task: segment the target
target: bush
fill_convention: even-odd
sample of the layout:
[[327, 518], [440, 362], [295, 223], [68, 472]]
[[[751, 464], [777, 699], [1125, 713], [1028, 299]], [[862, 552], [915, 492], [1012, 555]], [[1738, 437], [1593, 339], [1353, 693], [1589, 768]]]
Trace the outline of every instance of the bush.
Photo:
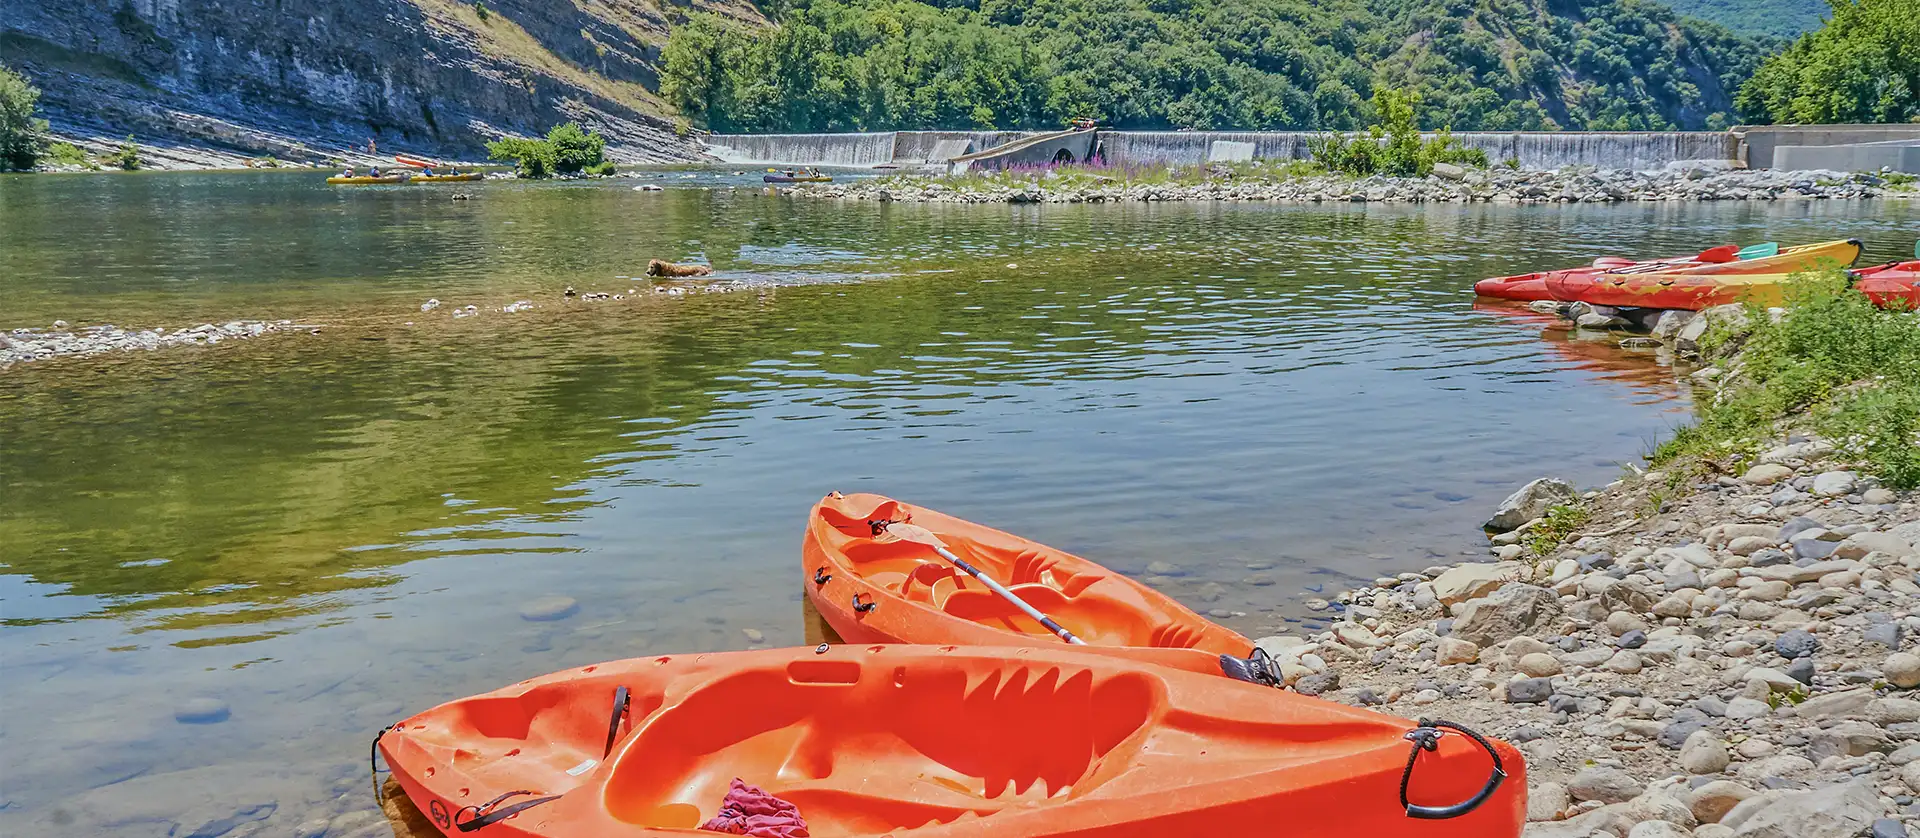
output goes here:
[[521, 178], [546, 178], [556, 173], [569, 174], [583, 173], [609, 175], [614, 173], [614, 164], [603, 159], [605, 140], [599, 133], [585, 131], [575, 123], [569, 122], [553, 127], [544, 140], [504, 137], [487, 145], [490, 159], [515, 163]]
[[25, 77], [0, 64], [0, 171], [32, 169], [37, 163], [41, 154], [44, 133], [48, 126], [46, 122], [33, 116], [41, 92], [29, 83]]
[[519, 176], [526, 178], [547, 178], [553, 174], [556, 163], [552, 146], [543, 140], [507, 137], [486, 144], [490, 160], [515, 163]]
[[597, 164], [587, 166], [582, 170], [584, 174], [595, 176], [614, 176], [617, 172], [617, 167], [615, 163], [611, 161], [603, 161]]
[[127, 137], [115, 152], [104, 157], [103, 162], [128, 171], [139, 170], [142, 165], [139, 154], [139, 148], [131, 134]]
[[61, 142], [56, 142], [47, 146], [45, 156], [58, 165], [84, 168], [90, 170], [98, 170], [99, 167], [85, 151], [69, 143]]
[[556, 126], [548, 132], [546, 141], [554, 150], [555, 170], [561, 173], [574, 174], [602, 163], [605, 144], [604, 138], [596, 132], [586, 132], [576, 123], [568, 122]]
[[1329, 169], [1359, 176], [1377, 173], [1400, 177], [1429, 175], [1437, 161], [1486, 168], [1489, 162], [1483, 150], [1460, 147], [1452, 138], [1450, 129], [1441, 128], [1432, 139], [1422, 140], [1417, 117], [1419, 97], [1411, 92], [1383, 88], [1375, 91], [1372, 100], [1376, 121], [1365, 134], [1351, 138], [1337, 133], [1317, 138], [1308, 144], [1314, 159]]
[[1787, 316], [1774, 323], [1762, 309], [1748, 313], [1752, 328], [1744, 343], [1742, 379], [1699, 407], [1699, 422], [1681, 430], [1654, 455], [1657, 463], [1689, 456], [1713, 458], [1748, 451], [1773, 435], [1775, 421], [1805, 411], [1813, 428], [1831, 437], [1844, 455], [1870, 466], [1885, 482], [1898, 487], [1920, 487], [1920, 313], [1881, 310], [1849, 287], [1843, 271], [1797, 279], [1790, 293]]

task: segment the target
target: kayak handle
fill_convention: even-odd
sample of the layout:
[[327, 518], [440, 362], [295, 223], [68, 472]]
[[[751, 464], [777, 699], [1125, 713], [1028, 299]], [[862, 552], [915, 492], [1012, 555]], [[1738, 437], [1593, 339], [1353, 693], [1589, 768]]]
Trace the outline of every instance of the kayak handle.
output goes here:
[[[863, 614], [875, 610], [878, 606], [878, 602], [874, 599], [872, 595], [857, 592], [852, 597], [852, 607], [855, 612]], [[867, 601], [863, 603], [861, 599], [864, 595]]]
[[823, 585], [831, 581], [832, 575], [826, 573], [826, 568], [824, 565], [817, 568], [812, 580], [819, 585]]
[[630, 705], [630, 689], [623, 685], [616, 689], [606, 742], [603, 752], [603, 759], [610, 755], [612, 747], [616, 744], [620, 722], [628, 713]]
[[[1452, 819], [1466, 815], [1481, 806], [1492, 796], [1507, 777], [1501, 758], [1492, 744], [1481, 735], [1463, 726], [1446, 721], [1421, 719], [1416, 729], [1406, 734], [1404, 738], [1413, 743], [1400, 786], [1400, 801], [1410, 818], [1428, 820]], [[1493, 762], [1493, 770], [1485, 786], [1473, 797], [1463, 802], [1447, 806], [1419, 806], [1408, 801], [1408, 788], [1416, 761], [1422, 751], [1437, 751], [1443, 728], [1457, 731], [1471, 739], [1487, 752]]]
[[[485, 804], [464, 806], [456, 812], [452, 821], [457, 830], [464, 833], [471, 832], [505, 819], [526, 809], [558, 799], [560, 795], [543, 796], [521, 802], [495, 810], [493, 807], [511, 797], [536, 794], [536, 792], [525, 790], [508, 791]], [[463, 822], [459, 819], [468, 812], [473, 812], [474, 818]]]

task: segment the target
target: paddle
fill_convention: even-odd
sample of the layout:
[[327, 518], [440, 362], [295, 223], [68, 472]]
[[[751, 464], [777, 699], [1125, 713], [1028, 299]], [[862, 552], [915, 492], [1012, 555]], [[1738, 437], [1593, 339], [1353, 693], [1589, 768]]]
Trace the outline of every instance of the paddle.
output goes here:
[[1011, 603], [1069, 644], [1087, 645], [1069, 631], [970, 564], [951, 552], [937, 536], [923, 527], [902, 522], [874, 522], [876, 540], [881, 540], [882, 536], [890, 536], [895, 540], [925, 545]]
[[1777, 242], [1765, 242], [1740, 249], [1735, 255], [1736, 260], [1743, 260], [1772, 257], [1778, 255], [1781, 248]]

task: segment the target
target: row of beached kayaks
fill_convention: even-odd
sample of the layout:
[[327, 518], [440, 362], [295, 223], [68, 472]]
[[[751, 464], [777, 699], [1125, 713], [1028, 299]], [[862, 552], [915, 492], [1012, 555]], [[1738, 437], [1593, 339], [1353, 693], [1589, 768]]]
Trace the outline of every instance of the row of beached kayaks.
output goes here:
[[1246, 638], [1099, 564], [1022, 538], [883, 497], [834, 493], [813, 508], [801, 552], [802, 585], [845, 645], [648, 657], [569, 669], [442, 705], [396, 724], [375, 742], [409, 799], [448, 836], [694, 836], [702, 830], [788, 838], [889, 835], [904, 838], [1245, 835], [1516, 838], [1525, 822], [1526, 767], [1515, 748], [1442, 721], [1419, 723], [1277, 689], [1277, 667]]
[[444, 175], [433, 175], [411, 174], [405, 172], [378, 176], [333, 176], [326, 179], [327, 184], [344, 185], [356, 185], [465, 182], [485, 180], [484, 173], [467, 173]]
[[1718, 246], [1693, 255], [1638, 261], [1606, 256], [1584, 266], [1482, 280], [1473, 287], [1477, 295], [1520, 301], [1554, 301], [1615, 307], [1696, 310], [1732, 303], [1776, 305], [1784, 301], [1795, 276], [1815, 271], [1847, 269], [1852, 286], [1884, 308], [1920, 308], [1920, 244], [1916, 244], [1915, 259], [1854, 269], [1863, 247], [1859, 240], [1841, 240], [1783, 248], [1770, 244], [1741, 249], [1733, 245]]

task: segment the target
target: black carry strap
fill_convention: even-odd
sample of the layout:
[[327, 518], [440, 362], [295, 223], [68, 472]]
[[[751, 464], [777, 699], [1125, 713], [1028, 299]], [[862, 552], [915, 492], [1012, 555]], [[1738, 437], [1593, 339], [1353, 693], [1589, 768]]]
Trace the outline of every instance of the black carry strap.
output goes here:
[[[525, 790], [508, 791], [483, 805], [463, 807], [456, 812], [453, 818], [454, 825], [461, 832], [472, 832], [507, 818], [521, 811], [558, 799], [560, 795], [538, 797], [498, 809], [492, 808], [508, 798], [523, 795], [533, 795], [537, 792]], [[470, 820], [462, 821], [461, 817], [471, 811], [475, 816]]]
[[616, 744], [620, 722], [628, 713], [630, 702], [630, 692], [627, 686], [619, 686], [615, 692], [612, 715], [609, 724], [605, 747], [603, 751], [603, 759], [610, 755], [612, 747]]
[[[1407, 733], [1404, 738], [1413, 743], [1399, 789], [1400, 802], [1410, 818], [1429, 820], [1449, 819], [1463, 816], [1475, 810], [1489, 799], [1507, 777], [1500, 756], [1492, 744], [1482, 736], [1463, 726], [1442, 720], [1421, 719], [1416, 729]], [[1450, 806], [1421, 806], [1410, 803], [1408, 799], [1408, 788], [1416, 761], [1422, 751], [1436, 752], [1443, 728], [1453, 730], [1465, 735], [1479, 745], [1492, 759], [1493, 771], [1484, 787], [1470, 799]]]
[[1277, 673], [1277, 667], [1267, 652], [1256, 646], [1247, 658], [1242, 658], [1223, 654], [1218, 657], [1223, 674], [1233, 679], [1273, 687], [1283, 686], [1283, 681]]

